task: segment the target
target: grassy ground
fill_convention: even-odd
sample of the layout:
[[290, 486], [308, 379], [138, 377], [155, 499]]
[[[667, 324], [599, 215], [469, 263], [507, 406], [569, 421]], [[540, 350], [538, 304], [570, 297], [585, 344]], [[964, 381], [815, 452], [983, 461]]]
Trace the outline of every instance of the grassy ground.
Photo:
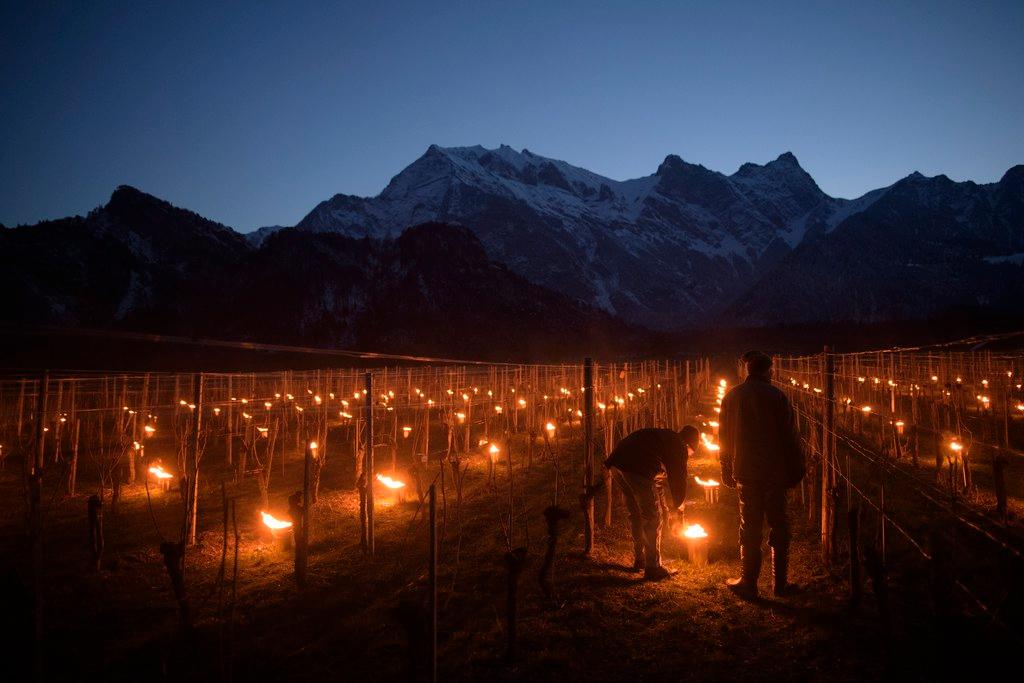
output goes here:
[[[726, 489], [717, 505], [706, 505], [691, 485], [691, 521], [702, 523], [711, 533], [710, 565], [699, 569], [685, 561], [683, 544], [673, 531], [665, 531], [665, 557], [680, 573], [665, 582], [650, 584], [623, 570], [632, 556], [624, 510], [618, 505], [612, 527], [599, 530], [594, 554], [584, 559], [575, 483], [561, 490], [561, 503], [573, 512], [559, 541], [552, 598], [545, 597], [536, 580], [546, 538], [541, 511], [553, 501], [553, 467], [539, 455], [527, 470], [516, 443], [514, 487], [515, 525], [511, 545], [528, 547], [529, 564], [520, 581], [519, 656], [512, 664], [503, 661], [509, 475], [502, 465], [491, 481], [481, 456], [469, 462], [460, 512], [449, 476], [439, 509], [442, 531], [439, 579], [439, 671], [441, 680], [873, 680], [897, 675], [915, 680], [936, 677], [946, 659], [926, 653], [945, 642], [930, 621], [930, 609], [911, 591], [895, 593], [895, 629], [886, 635], [869, 595], [859, 613], [847, 610], [845, 584], [821, 570], [813, 529], [796, 513], [792, 576], [808, 588], [800, 597], [747, 603], [736, 598], [722, 584], [738, 567], [736, 494]], [[152, 494], [152, 514], [142, 487], [128, 488], [116, 516], [107, 509], [105, 567], [98, 573], [87, 569], [85, 497], [46, 496], [44, 671], [52, 680], [331, 680], [352, 681], [408, 679], [410, 667], [423, 667], [423, 652], [409, 645], [409, 634], [422, 635], [427, 553], [426, 526], [419, 502], [383, 503], [378, 509], [376, 558], [366, 559], [358, 544], [357, 496], [351, 490], [351, 463], [339, 457], [328, 465], [311, 532], [310, 586], [300, 592], [294, 584], [291, 554], [260, 527], [256, 481], [226, 487], [236, 504], [239, 531], [237, 601], [231, 601], [232, 547], [228, 551], [227, 583], [217, 582], [222, 542], [219, 480], [226, 474], [211, 467], [202, 503], [200, 543], [188, 556], [188, 586], [197, 628], [186, 637], [180, 631], [177, 609], [158, 547], [161, 537], [173, 537], [181, 515], [178, 492]], [[25, 641], [27, 572], [20, 479], [11, 470], [0, 473], [5, 588], [8, 617]], [[280, 512], [301, 478], [301, 464], [292, 461], [272, 485], [271, 508]], [[690, 475], [717, 476], [717, 467], [709, 460], [691, 461]], [[576, 454], [564, 444], [559, 451], [563, 470]], [[771, 591], [767, 565], [760, 584], [764, 593]], [[21, 657], [4, 659], [11, 667], [26, 662], [26, 649]]]

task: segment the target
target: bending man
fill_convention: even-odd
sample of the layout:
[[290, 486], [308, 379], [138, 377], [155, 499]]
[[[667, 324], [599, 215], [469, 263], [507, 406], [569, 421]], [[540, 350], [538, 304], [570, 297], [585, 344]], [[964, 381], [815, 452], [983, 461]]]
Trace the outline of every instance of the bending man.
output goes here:
[[687, 477], [686, 468], [689, 455], [696, 449], [700, 433], [689, 424], [678, 433], [670, 429], [648, 428], [637, 430], [620, 441], [605, 462], [623, 491], [629, 513], [634, 547], [634, 571], [643, 569], [647, 580], [661, 580], [671, 575], [661, 563], [661, 534], [663, 526], [661, 499], [663, 484], [667, 481], [676, 512], [682, 514], [685, 504]]

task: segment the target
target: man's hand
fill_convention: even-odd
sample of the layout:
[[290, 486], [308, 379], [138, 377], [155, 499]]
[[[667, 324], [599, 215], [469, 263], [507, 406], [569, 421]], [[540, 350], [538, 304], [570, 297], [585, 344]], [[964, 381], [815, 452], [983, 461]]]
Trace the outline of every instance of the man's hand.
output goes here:
[[683, 525], [685, 521], [685, 514], [686, 504], [684, 501], [679, 507], [672, 511], [672, 517], [674, 522], [679, 525]]

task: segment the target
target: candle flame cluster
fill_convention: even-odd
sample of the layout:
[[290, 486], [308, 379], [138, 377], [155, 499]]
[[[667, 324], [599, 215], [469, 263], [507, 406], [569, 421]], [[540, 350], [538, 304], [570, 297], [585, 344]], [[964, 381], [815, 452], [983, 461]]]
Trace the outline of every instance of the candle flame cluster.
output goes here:
[[685, 528], [682, 534], [683, 537], [689, 539], [694, 539], [707, 538], [708, 534], [701, 524], [691, 524]]
[[707, 433], [701, 432], [700, 438], [705, 449], [711, 452], [717, 452], [720, 450], [720, 446], [714, 442]]
[[403, 488], [407, 485], [403, 482], [386, 475], [378, 473], [376, 476], [377, 481], [378, 481], [386, 487], [390, 489], [399, 489]]
[[291, 521], [279, 519], [267, 512], [261, 511], [262, 520], [265, 525], [272, 530], [279, 530], [288, 529], [293, 527], [293, 522]]
[[173, 475], [165, 470], [159, 465], [155, 465], [148, 469], [149, 473], [153, 475], [160, 480], [164, 480], [173, 478]]

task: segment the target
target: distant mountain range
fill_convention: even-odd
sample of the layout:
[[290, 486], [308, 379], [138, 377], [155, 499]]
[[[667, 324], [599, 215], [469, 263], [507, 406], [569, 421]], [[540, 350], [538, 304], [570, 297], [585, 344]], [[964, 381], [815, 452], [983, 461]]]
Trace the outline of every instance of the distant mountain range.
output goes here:
[[478, 240], [467, 228], [428, 222], [407, 230], [394, 240], [378, 241], [289, 229], [276, 231], [255, 248], [239, 232], [124, 185], [114, 192], [108, 203], [88, 215], [0, 231], [0, 320], [24, 324], [141, 331], [190, 336], [486, 359], [578, 358], [581, 353], [615, 353], [648, 340], [650, 335], [584, 303], [529, 282], [489, 258]]
[[337, 195], [314, 208], [296, 227], [303, 230], [382, 238], [399, 234], [406, 226], [429, 220], [464, 224], [477, 235], [490, 256], [530, 280], [635, 322], [656, 328], [701, 327], [713, 324], [767, 325], [823, 321], [871, 321], [925, 317], [953, 307], [1022, 307], [1019, 296], [1024, 285], [1024, 166], [1012, 167], [998, 183], [983, 185], [915, 174], [853, 200], [828, 197], [789, 152], [764, 165], [746, 163], [729, 177], [669, 154], [653, 175], [619, 182], [566, 163], [504, 146], [491, 150], [481, 147], [431, 148], [397, 175], [376, 198]]
[[432, 146], [373, 198], [337, 195], [319, 204], [293, 228], [271, 226], [246, 235], [128, 187], [117, 188], [108, 203], [88, 215], [0, 230], [0, 319], [17, 322], [124, 328], [296, 343], [446, 353], [551, 356], [562, 345], [591, 344], [593, 348], [630, 347], [644, 335], [638, 328], [669, 329], [925, 319], [952, 310], [1024, 314], [1024, 165], [1011, 168], [998, 183], [984, 185], [916, 174], [852, 200], [828, 197], [789, 152], [766, 164], [745, 164], [729, 177], [669, 155], [652, 176], [619, 182], [524, 149]]

